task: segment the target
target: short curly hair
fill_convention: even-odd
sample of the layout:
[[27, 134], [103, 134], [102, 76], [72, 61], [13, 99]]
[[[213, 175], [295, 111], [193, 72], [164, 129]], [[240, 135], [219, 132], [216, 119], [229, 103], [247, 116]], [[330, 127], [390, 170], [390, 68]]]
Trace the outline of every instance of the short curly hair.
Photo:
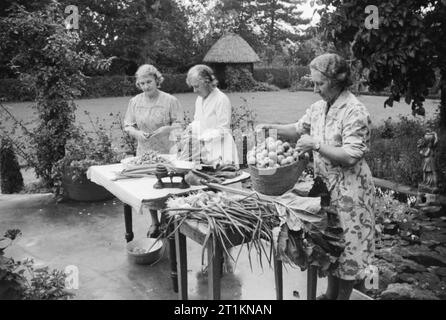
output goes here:
[[333, 86], [339, 87], [343, 90], [346, 89], [352, 85], [351, 73], [350, 67], [345, 59], [335, 53], [327, 53], [317, 57], [310, 62], [310, 68], [319, 72], [329, 79]]
[[164, 78], [157, 68], [152, 65], [148, 64], [144, 64], [139, 67], [135, 74], [136, 80], [136, 84], [138, 87], [138, 79], [149, 76], [152, 76], [155, 80], [156, 83], [158, 87], [161, 85], [164, 80]]

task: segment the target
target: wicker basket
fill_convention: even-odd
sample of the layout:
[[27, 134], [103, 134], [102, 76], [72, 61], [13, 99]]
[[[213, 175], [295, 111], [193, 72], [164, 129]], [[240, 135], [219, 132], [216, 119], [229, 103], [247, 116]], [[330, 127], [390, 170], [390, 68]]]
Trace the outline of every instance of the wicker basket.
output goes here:
[[253, 189], [260, 193], [267, 195], [278, 196], [283, 194], [287, 191], [294, 187], [298, 179], [306, 167], [308, 162], [308, 159], [301, 159], [290, 164], [279, 168], [263, 169], [259, 169], [255, 166], [250, 165], [249, 170]]

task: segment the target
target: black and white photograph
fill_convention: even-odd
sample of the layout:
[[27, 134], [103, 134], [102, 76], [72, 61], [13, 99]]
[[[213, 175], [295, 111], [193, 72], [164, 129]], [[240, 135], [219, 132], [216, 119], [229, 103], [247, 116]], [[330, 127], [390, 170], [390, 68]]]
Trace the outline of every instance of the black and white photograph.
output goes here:
[[1, 0], [0, 9], [0, 300], [130, 300], [169, 301], [155, 312], [165, 318], [260, 317], [270, 317], [299, 308], [299, 300], [387, 300], [446, 300], [446, 0]]

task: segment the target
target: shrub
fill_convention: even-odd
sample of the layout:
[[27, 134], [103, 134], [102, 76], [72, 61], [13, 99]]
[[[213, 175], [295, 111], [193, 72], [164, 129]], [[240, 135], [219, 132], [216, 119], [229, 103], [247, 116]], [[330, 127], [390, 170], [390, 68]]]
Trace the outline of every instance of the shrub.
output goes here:
[[[392, 180], [399, 183], [415, 187], [417, 187], [422, 178], [422, 158], [417, 148], [417, 142], [424, 134], [428, 130], [433, 130], [438, 132], [438, 128], [435, 123], [428, 121], [422, 121], [405, 117], [400, 117], [399, 121], [395, 122], [390, 118], [382, 125], [372, 129], [371, 136], [371, 147], [370, 152], [366, 155], [366, 159], [372, 171], [374, 177]], [[438, 155], [437, 163], [445, 163], [446, 159], [446, 154], [441, 151], [441, 146], [440, 144]], [[439, 172], [439, 180], [444, 182], [445, 175], [440, 166], [436, 166]]]
[[289, 73], [287, 68], [264, 68], [260, 69], [254, 69], [253, 75], [255, 80], [262, 82], [266, 82], [274, 85], [282, 89], [284, 88], [288, 88], [290, 85], [289, 77]]
[[58, 196], [63, 195], [63, 180], [65, 175], [70, 175], [72, 181], [85, 181], [88, 168], [95, 165], [103, 165], [117, 163], [124, 158], [125, 154], [112, 146], [112, 129], [116, 122], [113, 122], [110, 129], [105, 127], [104, 120], [101, 123], [98, 118], [94, 123], [87, 111], [85, 111], [94, 130], [93, 134], [86, 131], [80, 126], [75, 128], [65, 146], [65, 156], [56, 163], [53, 175], [54, 185], [54, 193]]
[[79, 96], [80, 90], [85, 84], [82, 71], [89, 68], [96, 70], [105, 70], [110, 64], [112, 59], [102, 60], [95, 56], [79, 50], [79, 44], [81, 40], [78, 33], [66, 30], [62, 5], [57, 2], [51, 2], [40, 10], [28, 12], [22, 7], [18, 6], [5, 18], [0, 20], [0, 45], [4, 59], [14, 65], [13, 69], [17, 74], [20, 81], [30, 87], [36, 93], [34, 99], [38, 117], [38, 125], [31, 131], [23, 130], [33, 148], [34, 168], [37, 176], [43, 179], [47, 187], [53, 187], [52, 173], [55, 163], [64, 156], [65, 143], [70, 137], [72, 126], [75, 120], [75, 111], [76, 107], [73, 100]]
[[186, 80], [187, 74], [167, 74], [163, 75], [164, 78], [165, 79], [161, 86], [161, 90], [172, 94], [174, 93], [178, 93], [191, 92], [192, 89], [186, 84]]
[[22, 173], [21, 175], [19, 164], [11, 142], [9, 139], [2, 139], [0, 149], [0, 168], [1, 186], [1, 190], [3, 194], [8, 194], [20, 192], [24, 188]]
[[36, 94], [32, 87], [27, 86], [23, 84], [17, 79], [0, 79], [0, 98], [4, 101], [31, 101], [35, 99]]
[[263, 82], [259, 82], [255, 80], [251, 72], [246, 68], [242, 68], [230, 66], [226, 70], [226, 82], [228, 91], [238, 92], [255, 91], [278, 91], [279, 89], [274, 85], [269, 83]]
[[276, 86], [275, 85], [263, 82], [257, 82], [254, 88], [254, 91], [268, 92], [273, 91], [279, 91], [280, 89]]
[[[120, 96], [132, 96], [141, 92], [135, 85], [135, 77], [122, 75], [114, 75], [112, 76], [101, 76], [87, 77], [85, 80], [85, 86], [81, 88], [79, 98], [94, 98]], [[5, 101], [31, 101], [35, 99], [35, 93], [32, 88], [24, 84], [17, 79], [0, 79], [0, 97]], [[164, 80], [161, 86], [161, 90], [170, 93], [179, 93], [190, 92], [191, 90], [186, 83], [186, 74], [163, 74]]]
[[41, 268], [35, 268], [33, 259], [26, 259], [22, 261], [16, 261], [11, 258], [4, 257], [4, 250], [12, 244], [15, 239], [21, 235], [20, 230], [15, 229], [9, 230], [0, 239], [0, 243], [10, 240], [8, 244], [0, 247], [0, 282], [2, 285], [0, 288], [0, 300], [15, 300], [19, 299], [26, 300], [65, 300], [74, 295], [66, 291], [65, 287], [66, 276], [64, 272], [56, 269], [51, 270], [47, 267]]
[[300, 78], [300, 79], [293, 82], [290, 88], [290, 91], [296, 91], [308, 89], [311, 89], [313, 86], [311, 78], [311, 76], [307, 75], [305, 75]]
[[253, 75], [255, 80], [262, 82], [266, 82], [274, 85], [282, 89], [286, 88], [290, 88], [294, 82], [299, 80], [303, 76], [310, 73], [309, 67], [305, 66], [290, 66], [292, 67], [274, 68], [262, 68], [254, 69]]
[[228, 91], [242, 92], [249, 91], [253, 91], [257, 83], [254, 79], [250, 71], [246, 68], [241, 68], [230, 66], [226, 67], [226, 82]]

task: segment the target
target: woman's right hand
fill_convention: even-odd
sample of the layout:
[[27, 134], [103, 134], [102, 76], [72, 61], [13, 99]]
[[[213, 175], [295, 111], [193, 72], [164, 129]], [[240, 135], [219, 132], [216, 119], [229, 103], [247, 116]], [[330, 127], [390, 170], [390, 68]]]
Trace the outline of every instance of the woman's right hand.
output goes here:
[[255, 131], [258, 132], [262, 131], [266, 129], [271, 129], [272, 127], [272, 125], [270, 124], [259, 124], [255, 127]]
[[140, 130], [139, 130], [135, 132], [134, 135], [137, 140], [145, 140], [149, 139], [151, 135], [150, 134]]

